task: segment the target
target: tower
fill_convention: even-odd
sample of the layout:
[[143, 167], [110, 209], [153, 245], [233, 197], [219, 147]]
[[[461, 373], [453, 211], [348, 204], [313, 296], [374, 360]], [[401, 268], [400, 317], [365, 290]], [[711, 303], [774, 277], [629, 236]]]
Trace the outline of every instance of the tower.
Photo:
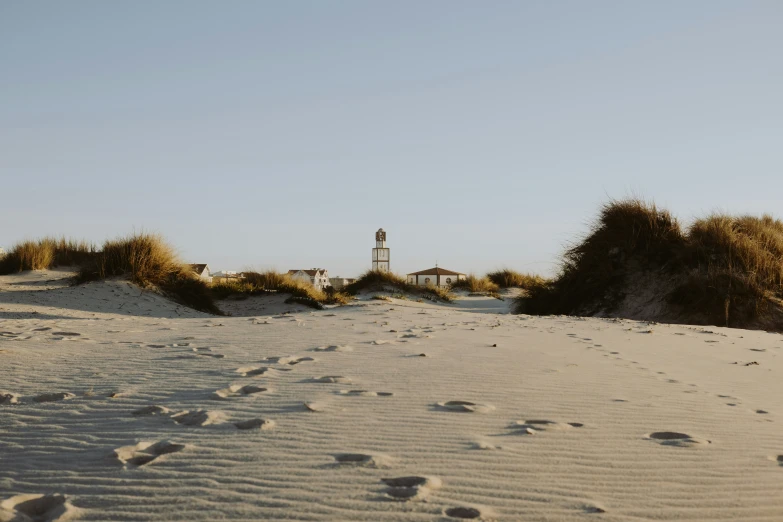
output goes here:
[[375, 233], [376, 243], [376, 247], [372, 249], [372, 271], [388, 272], [390, 269], [390, 250], [386, 245], [386, 232], [381, 228]]

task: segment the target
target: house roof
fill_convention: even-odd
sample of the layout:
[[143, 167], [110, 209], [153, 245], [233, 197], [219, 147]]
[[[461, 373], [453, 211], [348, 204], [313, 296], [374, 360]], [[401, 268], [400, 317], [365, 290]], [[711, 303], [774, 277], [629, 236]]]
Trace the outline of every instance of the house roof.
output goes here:
[[417, 272], [406, 274], [409, 275], [441, 275], [450, 276], [448, 275], [454, 276], [465, 275], [461, 273], [448, 270], [439, 267], [436, 267]]
[[310, 276], [315, 276], [322, 272], [326, 272], [326, 270], [324, 269], [313, 269], [311, 270], [290, 270], [289, 269], [288, 274], [293, 274], [301, 271], [305, 273]]
[[196, 272], [199, 276], [203, 273], [205, 269], [208, 265], [206, 264], [190, 264], [190, 266], [194, 272]]

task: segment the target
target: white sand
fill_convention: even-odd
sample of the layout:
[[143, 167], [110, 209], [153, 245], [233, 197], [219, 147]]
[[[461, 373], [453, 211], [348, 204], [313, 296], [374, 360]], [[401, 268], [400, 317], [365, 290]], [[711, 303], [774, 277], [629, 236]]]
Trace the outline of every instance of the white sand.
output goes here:
[[365, 301], [356, 306], [278, 316], [214, 317], [192, 311], [120, 281], [68, 288], [57, 280], [63, 273], [45, 272], [0, 277], [0, 520], [282, 520], [431, 521], [477, 516], [485, 520], [692, 520], [783, 520], [783, 418], [783, 336], [759, 332], [594, 319], [516, 316], [473, 312], [499, 310], [508, 304], [472, 298], [451, 306], [407, 301]]

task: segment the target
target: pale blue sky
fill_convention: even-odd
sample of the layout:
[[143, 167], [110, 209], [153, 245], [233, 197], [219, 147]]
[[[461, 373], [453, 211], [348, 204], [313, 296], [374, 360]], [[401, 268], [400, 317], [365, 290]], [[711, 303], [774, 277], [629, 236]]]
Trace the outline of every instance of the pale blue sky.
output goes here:
[[162, 232], [189, 262], [208, 262], [215, 269], [327, 267], [333, 275], [355, 275], [369, 267], [375, 229], [387, 229], [394, 270], [403, 273], [439, 265], [455, 270], [481, 272], [501, 266], [548, 273], [565, 243], [578, 236], [603, 200], [633, 193], [652, 198], [685, 220], [715, 209], [780, 215], [783, 198], [783, 3], [779, 1], [452, 1], [163, 1], [0, 2], [0, 245], [51, 233], [98, 240], [141, 229]]

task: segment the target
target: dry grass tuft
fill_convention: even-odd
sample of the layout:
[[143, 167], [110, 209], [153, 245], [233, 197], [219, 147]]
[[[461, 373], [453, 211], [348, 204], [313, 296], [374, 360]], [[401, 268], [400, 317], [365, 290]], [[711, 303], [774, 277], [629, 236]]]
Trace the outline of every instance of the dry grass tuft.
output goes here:
[[154, 286], [183, 304], [204, 312], [221, 314], [214, 303], [207, 285], [196, 276], [189, 267], [180, 261], [174, 251], [159, 235], [142, 233], [105, 242], [102, 250], [94, 255], [91, 261], [82, 267], [78, 278], [79, 282], [84, 282], [118, 276], [126, 277], [133, 282], [143, 287]]
[[454, 297], [448, 288], [442, 288], [431, 285], [424, 287], [413, 285], [407, 282], [405, 278], [391, 272], [377, 271], [370, 270], [361, 275], [357, 280], [344, 288], [346, 294], [355, 295], [360, 292], [383, 291], [394, 293], [412, 294], [431, 299], [441, 300], [447, 302], [453, 301]]
[[643, 284], [656, 285], [648, 289], [651, 295], [657, 295], [669, 307], [663, 312], [667, 319], [739, 327], [752, 327], [769, 319], [770, 312], [777, 307], [773, 300], [783, 298], [783, 222], [770, 217], [714, 215], [697, 220], [684, 234], [676, 220], [666, 211], [639, 200], [610, 201], [604, 206], [589, 233], [582, 241], [565, 252], [558, 278], [528, 288], [528, 295], [517, 299], [517, 311], [522, 313], [591, 315], [599, 311], [609, 313], [622, 303], [632, 285]]
[[80, 265], [89, 261], [96, 251], [95, 245], [84, 241], [79, 241], [63, 238], [44, 238], [36, 241], [29, 240], [18, 243], [0, 260], [0, 274], [7, 274], [29, 270], [42, 270], [62, 266], [69, 266]]
[[450, 285], [450, 290], [466, 290], [473, 293], [478, 293], [497, 294], [500, 288], [497, 284], [492, 281], [487, 277], [479, 277], [473, 274], [469, 274], [466, 279], [458, 280]]
[[290, 276], [272, 271], [256, 272], [243, 272], [245, 280], [241, 282], [221, 283], [212, 285], [212, 291], [216, 298], [223, 299], [230, 296], [239, 296], [262, 295], [272, 293], [289, 294], [293, 298], [289, 301], [321, 309], [323, 304], [347, 304], [350, 300], [350, 296], [332, 289], [320, 290], [308, 282], [291, 278]]
[[510, 269], [503, 269], [488, 273], [486, 277], [493, 283], [497, 285], [500, 289], [513, 288], [520, 288], [526, 290], [530, 288], [539, 286], [547, 282], [543, 277], [536, 275], [520, 273]]

